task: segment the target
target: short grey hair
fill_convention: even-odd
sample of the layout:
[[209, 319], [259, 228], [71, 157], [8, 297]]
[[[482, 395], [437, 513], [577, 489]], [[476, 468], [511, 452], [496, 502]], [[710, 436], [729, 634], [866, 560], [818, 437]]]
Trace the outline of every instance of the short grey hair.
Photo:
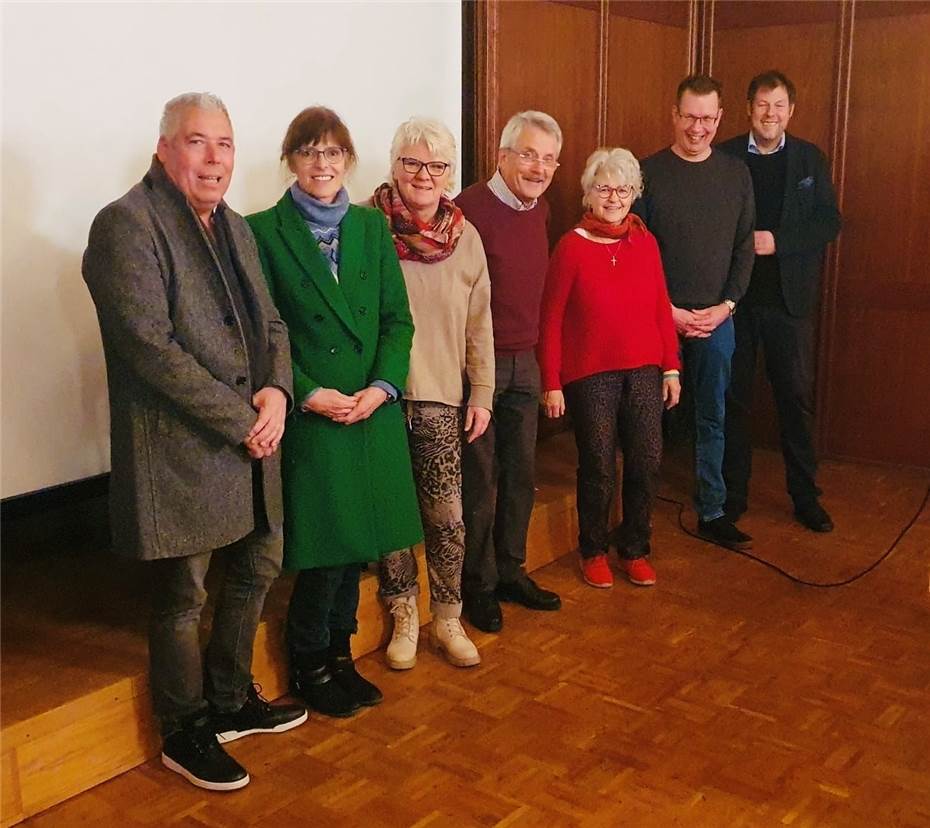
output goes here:
[[561, 151], [563, 138], [561, 129], [555, 119], [544, 112], [529, 110], [514, 114], [504, 127], [500, 138], [499, 149], [515, 149], [516, 143], [524, 129], [529, 126], [537, 128], [545, 132], [555, 138], [557, 143], [557, 152]]
[[159, 126], [159, 137], [171, 138], [179, 127], [183, 113], [189, 108], [193, 108], [211, 111], [221, 111], [230, 121], [228, 111], [225, 105], [219, 97], [212, 93], [206, 92], [188, 92], [174, 97], [165, 104]]
[[392, 180], [392, 169], [403, 148], [423, 142], [431, 152], [450, 165], [450, 174], [446, 190], [450, 191], [454, 188], [455, 180], [457, 151], [455, 138], [450, 129], [443, 123], [436, 119], [414, 116], [401, 124], [397, 129], [392, 140], [390, 151], [388, 181]]
[[588, 157], [581, 178], [581, 185], [583, 193], [582, 203], [587, 206], [587, 199], [594, 185], [595, 180], [600, 173], [614, 174], [622, 184], [634, 188], [634, 200], [643, 194], [643, 181], [639, 162], [632, 152], [624, 148], [601, 148], [596, 150]]

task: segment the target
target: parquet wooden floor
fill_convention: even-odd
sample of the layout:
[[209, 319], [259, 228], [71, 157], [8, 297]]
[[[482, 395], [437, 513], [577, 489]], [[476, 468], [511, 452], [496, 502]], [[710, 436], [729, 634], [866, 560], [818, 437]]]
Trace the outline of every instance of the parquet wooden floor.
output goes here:
[[[564, 607], [559, 613], [535, 613], [506, 605], [504, 631], [498, 635], [475, 634], [484, 661], [478, 669], [456, 670], [428, 650], [424, 635], [417, 668], [393, 674], [377, 652], [360, 660], [361, 670], [385, 691], [385, 703], [343, 722], [316, 716], [287, 735], [249, 737], [228, 747], [252, 772], [252, 785], [232, 795], [198, 791], [153, 761], [22, 823], [33, 828], [81, 826], [419, 826], [807, 826], [910, 828], [930, 825], [930, 509], [925, 511], [886, 562], [857, 583], [838, 589], [803, 588], [732, 552], [709, 546], [679, 532], [673, 506], [659, 502], [655, 515], [654, 560], [660, 579], [654, 588], [635, 588], [620, 579], [611, 591], [584, 586], [572, 554], [537, 572], [538, 581], [561, 592]], [[838, 528], [830, 535], [815, 535], [790, 522], [779, 457], [759, 452], [752, 513], [740, 524], [756, 537], [755, 553], [813, 580], [843, 579], [875, 560], [919, 507], [928, 483], [927, 472], [825, 462], [820, 478]], [[687, 490], [686, 463], [667, 470], [663, 493], [681, 498]]]

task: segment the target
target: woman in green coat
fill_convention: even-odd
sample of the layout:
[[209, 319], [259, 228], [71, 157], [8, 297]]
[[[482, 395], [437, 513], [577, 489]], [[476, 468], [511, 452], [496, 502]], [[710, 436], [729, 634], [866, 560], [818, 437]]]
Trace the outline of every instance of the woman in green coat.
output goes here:
[[274, 207], [248, 217], [274, 301], [290, 332], [296, 407], [284, 433], [282, 465], [285, 505], [285, 566], [299, 570], [288, 611], [287, 632], [293, 688], [311, 708], [328, 715], [345, 716], [382, 700], [380, 691], [358, 675], [352, 663], [349, 641], [356, 629], [361, 565], [418, 542], [422, 536], [402, 410], [395, 403], [406, 382], [413, 331], [404, 280], [386, 222], [379, 210], [350, 205], [342, 180], [357, 160], [351, 136], [336, 113], [320, 106], [303, 110], [289, 125], [280, 156], [297, 178]]

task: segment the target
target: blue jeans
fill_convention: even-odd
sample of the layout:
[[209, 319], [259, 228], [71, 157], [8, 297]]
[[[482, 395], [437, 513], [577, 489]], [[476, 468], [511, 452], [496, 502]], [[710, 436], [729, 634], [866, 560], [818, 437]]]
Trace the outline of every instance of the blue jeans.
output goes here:
[[[150, 681], [155, 711], [161, 721], [162, 734], [166, 736], [207, 712], [208, 704], [223, 712], [238, 710], [243, 704], [252, 681], [251, 666], [254, 640], [267, 592], [280, 572], [283, 552], [282, 532], [254, 532], [215, 553], [210, 551], [182, 557], [156, 560], [151, 563], [154, 584], [149, 635]], [[200, 652], [200, 618], [207, 596], [204, 582], [214, 554], [225, 559], [226, 567], [215, 606], [211, 633], [205, 655]]]
[[695, 467], [696, 481], [695, 504], [699, 518], [704, 522], [723, 516], [726, 497], [726, 488], [722, 472], [725, 443], [725, 400], [731, 374], [731, 360], [735, 346], [733, 319], [729, 317], [707, 338], [687, 338], [682, 340], [684, 371], [694, 402], [695, 424]]
[[360, 593], [359, 584], [362, 567], [358, 563], [338, 566], [313, 568], [301, 570], [296, 578], [288, 609], [286, 634], [289, 653], [292, 663], [301, 664], [310, 656], [326, 650], [331, 644], [331, 631], [354, 634], [357, 630], [357, 611]]

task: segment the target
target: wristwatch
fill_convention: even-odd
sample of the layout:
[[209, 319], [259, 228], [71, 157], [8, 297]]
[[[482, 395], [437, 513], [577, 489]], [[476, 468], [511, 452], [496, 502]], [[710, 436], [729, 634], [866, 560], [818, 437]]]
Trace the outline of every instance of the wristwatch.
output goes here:
[[736, 302], [730, 299], [724, 299], [723, 302], [728, 308], [731, 316], [733, 316], [735, 312], [736, 306]]

